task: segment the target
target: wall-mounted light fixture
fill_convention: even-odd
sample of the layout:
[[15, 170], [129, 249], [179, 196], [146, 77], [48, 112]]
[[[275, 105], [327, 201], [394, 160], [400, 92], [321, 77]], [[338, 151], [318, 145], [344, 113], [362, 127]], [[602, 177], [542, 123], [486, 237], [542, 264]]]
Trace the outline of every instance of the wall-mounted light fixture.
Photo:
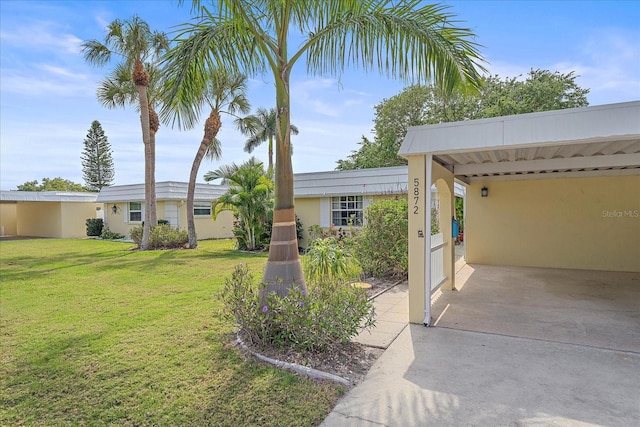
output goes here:
[[481, 196], [484, 197], [488, 197], [488, 188], [486, 186], [481, 189]]
[[117, 214], [118, 210], [118, 208], [116, 204], [114, 204], [111, 209], [113, 214]]

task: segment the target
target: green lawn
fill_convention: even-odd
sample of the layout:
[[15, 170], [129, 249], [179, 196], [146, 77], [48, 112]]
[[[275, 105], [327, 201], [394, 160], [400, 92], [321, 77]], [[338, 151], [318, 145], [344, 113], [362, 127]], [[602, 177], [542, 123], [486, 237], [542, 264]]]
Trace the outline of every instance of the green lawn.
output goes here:
[[312, 426], [320, 423], [343, 391], [341, 386], [301, 378], [243, 357], [230, 345], [233, 329], [215, 318], [222, 305], [215, 296], [236, 264], [247, 263], [258, 278], [266, 262], [266, 255], [245, 254], [233, 250], [233, 241], [203, 241], [197, 250], [155, 251], [131, 251], [132, 244], [108, 241], [47, 239], [41, 240], [0, 242], [0, 338], [0, 425], [54, 426], [58, 425], [285, 426]]

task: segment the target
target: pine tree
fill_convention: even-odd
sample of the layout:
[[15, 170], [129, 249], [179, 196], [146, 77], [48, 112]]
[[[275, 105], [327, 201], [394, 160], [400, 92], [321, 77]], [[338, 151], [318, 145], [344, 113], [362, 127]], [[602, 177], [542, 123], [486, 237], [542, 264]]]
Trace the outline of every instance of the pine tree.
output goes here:
[[114, 168], [112, 156], [112, 150], [107, 138], [99, 122], [95, 119], [91, 125], [84, 143], [84, 149], [81, 156], [83, 171], [83, 178], [87, 188], [93, 191], [98, 191], [104, 187], [112, 185], [114, 178]]

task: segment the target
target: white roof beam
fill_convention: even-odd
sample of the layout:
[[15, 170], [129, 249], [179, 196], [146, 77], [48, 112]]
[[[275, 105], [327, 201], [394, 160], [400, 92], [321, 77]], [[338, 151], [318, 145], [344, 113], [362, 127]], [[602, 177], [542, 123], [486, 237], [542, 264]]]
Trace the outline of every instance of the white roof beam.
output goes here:
[[633, 154], [620, 154], [603, 156], [546, 159], [492, 163], [472, 164], [458, 165], [454, 166], [454, 175], [467, 176], [501, 173], [532, 172], [577, 169], [600, 168], [617, 168], [635, 166], [640, 166], [640, 153]]

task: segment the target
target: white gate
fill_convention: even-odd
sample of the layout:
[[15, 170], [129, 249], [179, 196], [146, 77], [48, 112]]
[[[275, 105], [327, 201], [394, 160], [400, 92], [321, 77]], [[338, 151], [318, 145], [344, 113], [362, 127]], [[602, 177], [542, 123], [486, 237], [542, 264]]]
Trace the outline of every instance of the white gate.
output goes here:
[[433, 294], [442, 284], [446, 279], [444, 272], [444, 248], [447, 243], [444, 239], [443, 233], [439, 233], [431, 236], [431, 293]]

